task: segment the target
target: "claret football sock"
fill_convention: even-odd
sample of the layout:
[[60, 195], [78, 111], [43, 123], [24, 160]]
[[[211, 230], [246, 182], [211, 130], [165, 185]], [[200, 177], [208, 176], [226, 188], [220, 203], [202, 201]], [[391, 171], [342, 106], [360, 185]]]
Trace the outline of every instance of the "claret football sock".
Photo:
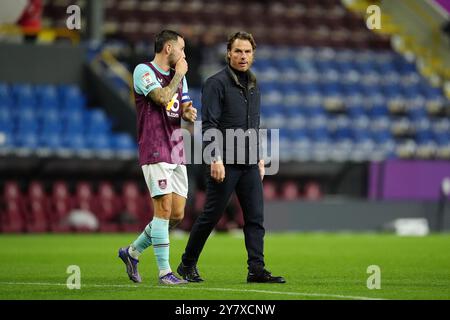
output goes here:
[[151, 234], [152, 226], [152, 222], [150, 222], [145, 228], [143, 232], [139, 236], [133, 243], [130, 247], [129, 252], [130, 256], [131, 256], [136, 259], [138, 259], [140, 254], [147, 248], [152, 245]]
[[158, 267], [160, 271], [160, 277], [171, 272], [169, 261], [169, 248], [170, 244], [169, 239], [169, 220], [162, 219], [155, 217], [152, 222], [151, 237], [157, 262]]

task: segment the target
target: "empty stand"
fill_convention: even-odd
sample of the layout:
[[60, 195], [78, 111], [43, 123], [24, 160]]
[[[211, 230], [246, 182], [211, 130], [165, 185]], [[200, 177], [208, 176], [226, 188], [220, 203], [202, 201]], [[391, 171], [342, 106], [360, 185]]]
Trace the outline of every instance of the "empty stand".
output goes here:
[[[195, 36], [200, 36], [208, 32], [215, 34], [216, 41], [222, 42], [230, 32], [241, 29], [251, 30], [256, 37], [258, 43], [264, 44], [281, 45], [286, 44], [308, 46], [323, 46], [361, 48], [390, 48], [389, 39], [373, 34], [366, 28], [362, 19], [344, 8], [340, 1], [312, 1], [306, 0], [292, 1], [288, 0], [275, 2], [254, 0], [250, 1], [230, 1], [210, 0], [206, 1], [192, 0], [174, 0], [170, 1], [156, 0], [109, 0], [104, 2], [104, 17], [105, 21], [104, 30], [109, 39], [118, 39], [133, 43], [142, 42], [148, 42], [160, 31], [161, 25], [171, 25], [174, 30], [188, 27], [192, 29]], [[49, 24], [54, 27], [65, 26], [66, 9], [73, 1], [50, 0], [45, 5], [43, 14]]]
[[86, 105], [86, 98], [77, 86], [67, 85], [45, 85], [13, 84], [0, 83], [0, 151], [13, 151], [23, 149], [33, 152], [46, 150], [57, 154], [62, 151], [68, 151], [79, 153], [89, 151], [95, 154], [107, 151], [113, 155], [124, 156], [136, 156], [136, 144], [133, 138], [126, 133], [115, 133], [112, 129], [112, 121], [100, 107], [90, 109]]

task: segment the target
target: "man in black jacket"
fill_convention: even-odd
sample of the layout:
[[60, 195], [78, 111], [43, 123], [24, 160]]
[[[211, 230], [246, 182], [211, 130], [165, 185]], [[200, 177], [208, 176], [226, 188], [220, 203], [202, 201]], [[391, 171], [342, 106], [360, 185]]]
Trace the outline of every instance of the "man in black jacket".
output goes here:
[[[194, 223], [182, 260], [177, 270], [182, 277], [191, 282], [203, 281], [196, 267], [199, 256], [209, 235], [221, 217], [232, 193], [236, 190], [244, 215], [244, 227], [245, 243], [248, 255], [248, 273], [247, 282], [270, 283], [285, 283], [284, 278], [272, 276], [270, 272], [265, 269], [263, 249], [265, 230], [263, 224], [263, 195], [262, 180], [265, 174], [264, 161], [259, 156], [260, 94], [255, 77], [249, 69], [253, 62], [256, 45], [251, 33], [237, 32], [230, 37], [227, 44], [227, 56], [228, 66], [207, 80], [202, 90], [202, 122], [203, 140], [208, 140], [207, 136], [212, 137], [205, 146], [204, 153], [205, 161], [210, 163], [207, 174], [206, 204], [203, 212]], [[211, 155], [208, 159], [208, 149]]]

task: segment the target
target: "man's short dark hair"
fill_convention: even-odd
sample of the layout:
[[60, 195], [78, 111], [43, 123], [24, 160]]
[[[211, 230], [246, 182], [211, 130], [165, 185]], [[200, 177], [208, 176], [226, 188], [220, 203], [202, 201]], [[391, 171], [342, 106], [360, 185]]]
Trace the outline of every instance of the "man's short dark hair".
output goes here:
[[230, 35], [228, 39], [227, 46], [227, 50], [230, 51], [232, 46], [232, 45], [236, 39], [244, 40], [248, 40], [251, 44], [254, 51], [256, 48], [256, 43], [252, 35], [253, 34], [248, 33], [244, 31], [240, 31]]
[[[252, 46], [253, 52], [256, 48], [256, 43], [252, 35], [252, 34], [249, 33], [244, 31], [240, 31], [230, 35], [228, 39], [227, 46], [227, 51], [231, 51], [232, 45], [236, 39], [244, 40], [248, 40]], [[229, 59], [227, 54], [226, 57], [227, 62], [229, 62]]]
[[170, 30], [164, 30], [162, 31], [156, 35], [155, 39], [154, 48], [155, 53], [160, 53], [163, 49], [165, 44], [169, 41], [174, 40], [172, 41], [177, 41], [178, 37], [183, 38], [180, 34], [174, 31]]

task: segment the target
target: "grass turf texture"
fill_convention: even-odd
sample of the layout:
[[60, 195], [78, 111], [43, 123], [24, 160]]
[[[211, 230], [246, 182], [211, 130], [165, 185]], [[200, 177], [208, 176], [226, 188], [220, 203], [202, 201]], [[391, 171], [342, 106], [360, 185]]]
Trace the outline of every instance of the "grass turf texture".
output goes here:
[[[287, 280], [287, 284], [246, 284], [246, 254], [243, 237], [217, 233], [208, 240], [199, 263], [200, 274], [207, 280], [200, 284], [191, 284], [176, 288], [157, 285], [157, 269], [152, 248], [147, 249], [141, 257], [140, 270], [143, 280], [142, 284], [133, 284], [127, 277], [124, 264], [117, 256], [117, 249], [131, 242], [137, 236], [133, 234], [64, 235], [0, 235], [0, 299], [152, 299], [177, 300], [206, 299], [235, 300], [266, 299], [277, 300], [378, 298], [389, 299], [450, 299], [450, 235], [433, 235], [422, 238], [398, 237], [393, 235], [312, 233], [300, 234], [267, 234], [265, 245], [266, 265], [276, 275], [284, 275]], [[68, 275], [65, 271], [69, 265], [78, 265], [81, 269], [81, 290], [70, 290], [65, 286]], [[171, 266], [175, 270], [187, 240], [186, 236], [179, 237], [171, 236]], [[369, 290], [366, 286], [368, 265], [378, 265], [381, 270], [381, 290]]]

